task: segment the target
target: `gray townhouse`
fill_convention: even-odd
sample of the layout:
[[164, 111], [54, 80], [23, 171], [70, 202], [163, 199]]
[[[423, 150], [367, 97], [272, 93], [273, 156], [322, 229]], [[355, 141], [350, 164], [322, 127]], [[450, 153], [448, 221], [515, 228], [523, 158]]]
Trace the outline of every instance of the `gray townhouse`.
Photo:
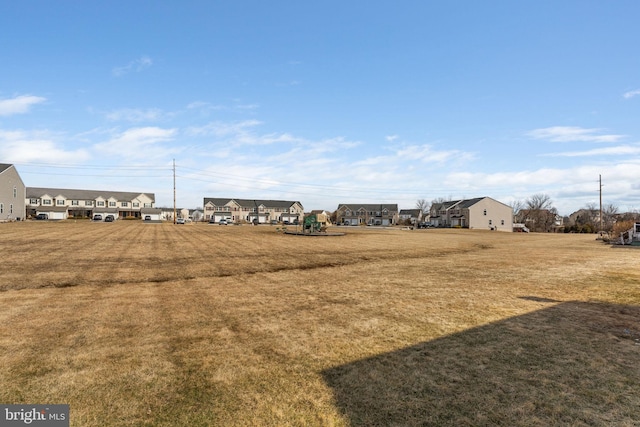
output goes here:
[[26, 207], [25, 202], [26, 188], [14, 165], [10, 164], [0, 163], [0, 222], [24, 220], [26, 216]]
[[398, 204], [339, 204], [336, 213], [336, 224], [345, 225], [369, 225], [388, 226], [398, 224], [399, 217]]

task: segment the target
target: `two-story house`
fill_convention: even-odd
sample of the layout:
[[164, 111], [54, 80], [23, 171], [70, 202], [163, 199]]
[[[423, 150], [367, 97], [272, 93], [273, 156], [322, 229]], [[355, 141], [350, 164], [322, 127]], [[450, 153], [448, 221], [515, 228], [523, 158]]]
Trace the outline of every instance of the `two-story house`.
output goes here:
[[423, 211], [420, 209], [401, 209], [399, 213], [399, 218], [400, 222], [405, 224], [409, 223], [413, 225], [417, 224], [422, 221], [423, 215]]
[[204, 220], [212, 222], [217, 222], [223, 219], [231, 222], [238, 223], [244, 222], [264, 224], [274, 222], [290, 223], [291, 224], [303, 221], [304, 211], [302, 204], [297, 201], [269, 200], [240, 199], [220, 198], [204, 198], [203, 204], [204, 208]]
[[155, 203], [155, 193], [123, 192], [95, 190], [84, 190], [28, 187], [26, 188], [26, 198], [28, 215], [46, 214], [49, 219], [91, 218], [99, 214], [104, 218], [108, 215], [112, 215], [117, 218], [125, 218], [130, 217], [141, 218], [143, 208], [153, 208]]
[[397, 204], [339, 204], [336, 213], [336, 224], [347, 225], [375, 225], [384, 226], [397, 225], [399, 218], [399, 213]]
[[0, 222], [24, 220], [26, 216], [25, 196], [26, 192], [26, 188], [14, 165], [8, 164], [0, 163]]

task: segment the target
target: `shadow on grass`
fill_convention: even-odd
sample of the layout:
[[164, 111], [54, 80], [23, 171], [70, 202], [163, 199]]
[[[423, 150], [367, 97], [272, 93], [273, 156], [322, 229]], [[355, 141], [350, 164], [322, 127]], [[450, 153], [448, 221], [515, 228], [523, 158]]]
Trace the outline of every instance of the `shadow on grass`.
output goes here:
[[640, 307], [597, 303], [566, 302], [528, 314], [508, 319], [395, 351], [322, 371], [326, 383], [333, 389], [337, 406], [352, 426], [386, 426], [449, 425], [453, 426], [526, 425], [587, 425], [591, 426], [636, 425], [640, 417], [640, 399], [637, 386], [640, 382]]

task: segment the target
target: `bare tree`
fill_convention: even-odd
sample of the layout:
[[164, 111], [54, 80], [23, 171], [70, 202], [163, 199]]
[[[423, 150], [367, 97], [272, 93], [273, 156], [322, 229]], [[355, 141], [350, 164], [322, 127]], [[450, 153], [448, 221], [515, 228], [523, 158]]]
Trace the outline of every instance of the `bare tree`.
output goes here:
[[616, 221], [616, 218], [618, 215], [619, 210], [618, 207], [612, 204], [609, 204], [603, 207], [603, 227], [605, 231], [609, 231], [613, 230], [613, 227]]
[[512, 208], [513, 212], [513, 215], [516, 220], [516, 222], [523, 222], [521, 219], [521, 214], [522, 212], [525, 208], [525, 203], [519, 200], [515, 200], [509, 204]]
[[534, 231], [545, 232], [551, 231], [555, 228], [557, 212], [556, 208], [553, 205], [551, 198], [546, 194], [539, 193], [531, 196], [525, 202], [526, 208], [523, 212], [524, 221], [528, 228]]
[[430, 203], [425, 199], [418, 199], [416, 202], [416, 209], [420, 209], [421, 210], [423, 214], [428, 213], [430, 208]]
[[552, 202], [550, 196], [542, 193], [538, 193], [531, 196], [525, 201], [528, 210], [543, 210], [552, 208]]

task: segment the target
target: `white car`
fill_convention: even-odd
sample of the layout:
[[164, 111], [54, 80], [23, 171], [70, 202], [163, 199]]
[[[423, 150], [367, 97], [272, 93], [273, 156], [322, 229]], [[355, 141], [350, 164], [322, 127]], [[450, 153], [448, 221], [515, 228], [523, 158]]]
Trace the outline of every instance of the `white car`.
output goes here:
[[177, 218], [177, 219], [176, 223], [179, 224], [185, 224], [186, 222], [184, 218]]

